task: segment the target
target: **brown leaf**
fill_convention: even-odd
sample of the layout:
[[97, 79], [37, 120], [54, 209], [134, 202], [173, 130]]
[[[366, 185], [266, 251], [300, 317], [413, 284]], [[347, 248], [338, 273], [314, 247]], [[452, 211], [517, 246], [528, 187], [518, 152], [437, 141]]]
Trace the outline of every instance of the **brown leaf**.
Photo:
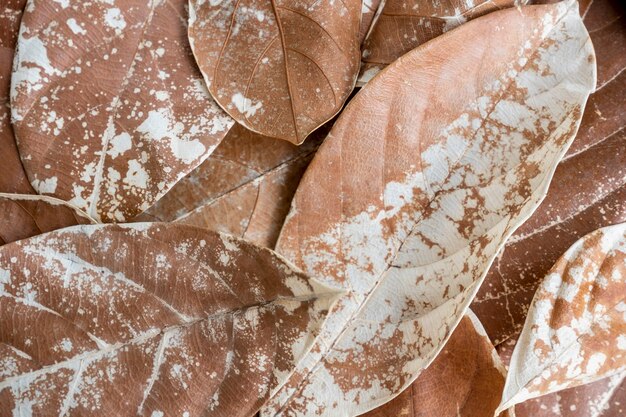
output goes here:
[[313, 131], [337, 114], [353, 89], [359, 69], [359, 28], [361, 13], [361, 1], [355, 0], [304, 2], [295, 0], [250, 0], [213, 2], [190, 0], [191, 13], [189, 35], [194, 54], [211, 93], [218, 103], [238, 122], [258, 133], [299, 144]]
[[626, 321], [624, 315], [626, 309], [626, 223], [597, 230], [578, 241], [560, 258], [544, 279], [533, 300], [525, 324], [512, 355], [500, 410], [505, 409], [529, 399], [594, 381], [626, 369]]
[[505, 377], [505, 370], [493, 346], [477, 318], [469, 310], [467, 315], [463, 318], [441, 352], [429, 367], [425, 369], [413, 384], [397, 397], [388, 403], [363, 415], [367, 417], [492, 417], [499, 403]]
[[44, 196], [0, 193], [0, 231], [0, 245], [9, 243], [73, 225], [94, 223], [96, 222], [79, 210], [60, 200]]
[[623, 6], [619, 6], [615, 0], [595, 0], [584, 18], [598, 56], [598, 90], [590, 97], [578, 135], [568, 153], [557, 169], [546, 198], [530, 219], [513, 235], [489, 272], [472, 308], [481, 320], [493, 341], [498, 344], [519, 331], [523, 324], [529, 304], [541, 280], [563, 252], [582, 236], [601, 227], [626, 221], [626, 177], [621, 169], [626, 163], [626, 97], [623, 93], [626, 89], [626, 36]]
[[382, 0], [362, 0], [361, 19], [359, 39], [361, 44], [364, 42], [368, 33], [374, 24], [376, 19], [376, 15], [382, 3]]
[[587, 96], [595, 85], [594, 53], [574, 2], [545, 6], [529, 6], [521, 13], [515, 9], [492, 13], [422, 46], [395, 62], [359, 92], [338, 119], [304, 175], [277, 244], [278, 251], [310, 274], [349, 291], [340, 300], [315, 348], [307, 355], [290, 381], [263, 411], [264, 415], [313, 416], [357, 415], [381, 405], [410, 385], [422, 369], [433, 360], [464, 313], [503, 242], [536, 207], [544, 196], [554, 169], [574, 137]]
[[49, 194], [71, 203], [96, 219], [108, 222], [129, 219], [148, 208], [176, 182], [204, 160], [230, 128], [232, 121], [212, 100], [195, 65], [187, 39], [186, 0], [152, 1], [128, 0], [112, 0], [107, 2], [31, 1], [24, 14], [12, 81], [12, 114], [21, 157], [31, 182], [38, 193]]
[[174, 186], [170, 191], [151, 208], [137, 217], [136, 221], [175, 221], [235, 235], [267, 247], [274, 247], [297, 186], [304, 171], [327, 132], [324, 128], [317, 131], [301, 146], [258, 135], [237, 124], [231, 130], [211, 156], [202, 164]]
[[129, 226], [105, 225], [77, 226], [0, 247], [0, 340], [1, 358], [0, 405], [14, 414], [111, 416], [116, 415], [175, 416], [251, 416], [290, 373], [295, 364], [311, 345], [337, 295], [328, 288], [294, 270], [273, 252], [227, 236], [187, 226], [143, 223]]
[[[515, 417], [623, 417], [626, 413], [626, 373], [619, 373], [613, 376], [598, 381], [528, 400], [515, 406]], [[509, 362], [517, 337], [512, 337], [497, 347], [498, 353], [504, 361]]]
[[368, 81], [383, 68], [411, 50], [440, 35], [459, 26], [467, 21], [494, 11], [520, 4], [525, 3], [529, 0], [445, 0], [435, 1], [413, 0], [385, 0], [382, 12], [376, 21], [371, 32], [363, 43], [362, 66], [358, 82], [363, 83]]
[[17, 39], [22, 13], [27, 0], [4, 0], [0, 15], [0, 145], [2, 160], [0, 167], [0, 192], [19, 193], [35, 193], [27, 179], [17, 150], [13, 130], [10, 123], [9, 98], [10, 78], [15, 46]]

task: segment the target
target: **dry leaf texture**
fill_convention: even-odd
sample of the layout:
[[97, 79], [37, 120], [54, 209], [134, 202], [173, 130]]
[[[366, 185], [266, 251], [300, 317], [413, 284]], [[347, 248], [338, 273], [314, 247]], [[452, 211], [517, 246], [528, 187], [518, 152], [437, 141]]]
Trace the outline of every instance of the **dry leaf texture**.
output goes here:
[[361, 15], [361, 0], [266, 0], [212, 1], [190, 0], [189, 36], [194, 54], [211, 93], [218, 103], [234, 118], [249, 129], [264, 135], [283, 139], [299, 144], [314, 130], [333, 117], [341, 108], [354, 87], [360, 64], [359, 28]]
[[626, 164], [626, 94], [626, 26], [624, 20], [624, 5], [618, 0], [595, 0], [586, 13], [584, 20], [598, 57], [598, 89], [590, 97], [579, 132], [570, 149], [556, 171], [547, 197], [530, 219], [512, 236], [490, 270], [472, 308], [481, 320], [494, 343], [498, 344], [520, 331], [533, 296], [540, 283], [559, 257], [579, 238], [599, 228], [626, 221], [626, 176], [623, 169]]
[[269, 394], [284, 380], [319, 332], [336, 293], [293, 269], [272, 252], [233, 238], [188, 226], [144, 223], [130, 226], [104, 225], [77, 226], [0, 247], [0, 358], [0, 415], [83, 415], [114, 416], [118, 415], [173, 416], [251, 416]]
[[233, 121], [212, 100], [195, 65], [187, 37], [185, 0], [157, 0], [65, 1], [29, 0], [23, 17], [11, 85], [12, 115], [20, 154], [31, 183], [39, 194], [49, 194], [71, 203], [100, 221], [124, 221], [147, 209], [177, 181], [203, 161], [212, 151], [229, 129]]
[[545, 278], [534, 297], [524, 327], [513, 352], [500, 409], [505, 409], [529, 399], [567, 388], [592, 382], [626, 368], [626, 224], [620, 224], [595, 231], [577, 242], [560, 258]]
[[0, 193], [0, 239], [0, 246], [15, 241], [73, 225], [94, 223], [96, 222], [79, 210], [60, 200], [44, 196]]
[[463, 318], [441, 352], [430, 366], [401, 394], [388, 403], [364, 415], [366, 417], [493, 417], [499, 402], [505, 378], [505, 369], [495, 349], [480, 323], [470, 310], [467, 315]]
[[317, 131], [301, 146], [296, 146], [288, 142], [262, 136], [248, 130], [240, 125], [235, 125], [210, 157], [175, 186], [149, 210], [137, 217], [136, 221], [176, 221], [239, 236], [266, 247], [273, 247], [289, 209], [292, 198], [303, 173], [328, 130], [323, 128]]
[[264, 415], [340, 416], [360, 414], [382, 404], [406, 388], [435, 357], [462, 316], [498, 250], [513, 230], [530, 215], [544, 196], [555, 167], [574, 137], [588, 93], [596, 86], [594, 53], [574, 2], [493, 12], [430, 42], [402, 57], [364, 87], [347, 106], [309, 166], [299, 187], [276, 248], [311, 275], [349, 290], [335, 309], [319, 341], [284, 388], [264, 410]]
[[12, 62], [22, 14], [26, 0], [4, 0], [0, 13], [0, 145], [2, 160], [0, 167], [0, 192], [23, 193], [30, 193], [34, 192], [28, 180], [19, 157], [12, 127], [10, 123], [10, 113], [8, 104]]
[[379, 8], [383, 0], [362, 0], [361, 17], [360, 33], [359, 37], [360, 42], [361, 44], [365, 40], [367, 35], [371, 28], [374, 24], [376, 20], [376, 16]]
[[366, 82], [383, 68], [414, 48], [472, 19], [496, 10], [527, 2], [527, 0], [444, 0], [436, 1], [414, 0], [385, 0], [382, 12], [376, 20], [371, 32], [363, 43], [361, 74], [359, 78], [359, 82]]

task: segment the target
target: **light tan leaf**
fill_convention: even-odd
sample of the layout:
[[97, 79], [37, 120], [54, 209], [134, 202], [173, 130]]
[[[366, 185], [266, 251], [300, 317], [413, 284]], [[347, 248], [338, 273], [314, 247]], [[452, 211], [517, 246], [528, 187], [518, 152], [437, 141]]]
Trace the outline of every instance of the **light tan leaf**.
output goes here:
[[161, 199], [151, 208], [136, 218], [136, 221], [175, 221], [235, 235], [267, 247], [274, 247], [297, 186], [304, 171], [327, 132], [325, 128], [318, 130], [301, 146], [255, 134], [237, 123], [210, 157], [186, 177], [180, 181]]
[[27, 238], [73, 225], [95, 223], [95, 221], [79, 210], [60, 200], [45, 196], [0, 193], [0, 239], [0, 245]]
[[560, 258], [544, 279], [531, 304], [525, 324], [512, 355], [500, 410], [506, 409], [525, 400], [594, 381], [626, 369], [626, 249], [626, 223], [597, 230], [578, 241]]
[[[494, 343], [498, 344], [520, 331], [533, 296], [541, 281], [560, 256], [575, 242], [583, 236], [599, 228], [626, 221], [626, 176], [621, 168], [626, 166], [626, 94], [626, 30], [623, 7], [614, 0], [594, 0], [583, 18], [598, 56], [598, 90], [590, 96], [577, 137], [555, 173], [547, 197], [530, 219], [511, 237], [491, 268], [472, 306], [473, 311], [478, 315]], [[581, 3], [581, 11], [587, 10]]]
[[189, 36], [194, 54], [211, 93], [218, 103], [237, 121], [251, 130], [267, 136], [284, 139], [299, 145], [313, 131], [337, 114], [353, 89], [359, 69], [360, 53], [359, 28], [361, 13], [361, 0], [327, 1], [273, 0], [208, 1], [190, 0]]
[[[612, 376], [590, 383], [528, 400], [515, 406], [515, 417], [623, 417], [626, 413], [626, 373], [619, 373]], [[508, 365], [517, 337], [511, 337], [497, 347], [498, 352], [504, 362]]]
[[220, 141], [233, 123], [211, 98], [195, 65], [187, 37], [185, 0], [115, 0], [98, 2], [29, 0], [23, 19], [12, 79], [11, 99], [13, 120], [20, 154], [31, 183], [38, 193], [52, 195], [73, 204], [95, 218], [106, 222], [127, 220], [147, 209], [177, 181], [203, 161]]
[[468, 314], [463, 318], [440, 353], [430, 366], [423, 371], [416, 381], [397, 397], [388, 403], [363, 415], [367, 417], [492, 417], [499, 403], [505, 378], [505, 370], [495, 349], [477, 318], [468, 309]]
[[587, 96], [595, 85], [594, 53], [574, 2], [495, 12], [468, 23], [446, 36], [439, 37], [402, 57], [364, 87], [347, 106], [309, 166], [297, 191], [276, 248], [311, 275], [348, 290], [335, 309], [319, 341], [284, 388], [264, 411], [264, 415], [339, 416], [360, 414], [382, 404], [406, 388], [435, 357], [467, 309], [493, 259], [509, 235], [531, 214], [544, 196], [554, 169], [575, 135]]
[[0, 9], [0, 145], [2, 161], [0, 165], [0, 192], [21, 193], [34, 193], [21, 163], [15, 142], [15, 138], [10, 121], [10, 113], [8, 105], [12, 62], [22, 14], [26, 0], [4, 0], [3, 5]]
[[459, 26], [467, 21], [494, 11], [525, 3], [529, 0], [442, 0], [438, 1], [422, 0], [385, 0], [382, 12], [376, 21], [370, 33], [363, 43], [362, 64], [359, 83], [364, 84], [382, 69], [406, 53], [424, 43], [446, 32]]
[[129, 226], [105, 225], [77, 226], [0, 247], [0, 358], [0, 405], [14, 414], [115, 416], [128, 415], [163, 416], [251, 416], [285, 379], [303, 354], [310, 348], [337, 294], [325, 286], [296, 271], [273, 252], [227, 236], [187, 226], [143, 223]]

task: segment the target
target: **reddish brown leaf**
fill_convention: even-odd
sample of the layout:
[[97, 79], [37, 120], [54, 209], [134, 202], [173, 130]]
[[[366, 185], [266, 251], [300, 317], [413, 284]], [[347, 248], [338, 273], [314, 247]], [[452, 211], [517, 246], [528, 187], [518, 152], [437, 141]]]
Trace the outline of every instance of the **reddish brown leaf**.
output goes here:
[[21, 17], [26, 0], [4, 0], [3, 5], [0, 9], [0, 146], [2, 158], [0, 165], [0, 192], [19, 193], [35, 193], [27, 179], [17, 150], [14, 134], [10, 122], [10, 113], [8, 105], [9, 99], [10, 77], [15, 46], [17, 39]]
[[337, 114], [353, 89], [359, 69], [359, 28], [361, 13], [361, 0], [323, 1], [274, 0], [208, 1], [190, 0], [191, 13], [189, 35], [196, 59], [211, 93], [218, 103], [238, 122], [255, 132], [299, 144], [313, 131]]
[[623, 7], [618, 6], [619, 0], [595, 0], [584, 18], [598, 56], [598, 90], [591, 96], [577, 137], [565, 158], [558, 167], [545, 200], [529, 220], [513, 235], [489, 272], [472, 308], [481, 320], [493, 341], [499, 343], [521, 330], [530, 303], [538, 285], [560, 255], [580, 237], [598, 228], [626, 221], [626, 176], [622, 168], [626, 166], [626, 94], [626, 30]]
[[374, 23], [376, 15], [381, 4], [383, 0], [362, 0], [361, 19], [359, 39], [361, 44], [362, 44]]
[[346, 290], [315, 348], [308, 354], [285, 386], [263, 411], [263, 415], [310, 416], [358, 415], [384, 403], [405, 389], [435, 357], [464, 314], [498, 250], [516, 227], [524, 221], [543, 198], [554, 169], [575, 135], [585, 101], [595, 85], [595, 62], [590, 42], [575, 5], [569, 2], [546, 6], [534, 6], [491, 13], [417, 48], [385, 69], [355, 96], [337, 121], [305, 173], [278, 241], [277, 250], [310, 274]]
[[227, 236], [186, 226], [153, 223], [128, 226], [106, 225], [77, 226], [0, 247], [0, 414], [119, 416], [251, 416], [285, 379], [303, 354], [309, 349], [336, 296], [330, 289], [294, 270], [273, 252]]
[[595, 381], [626, 369], [626, 223], [599, 229], [584, 237], [567, 250], [546, 276], [534, 297], [525, 324], [512, 355], [500, 409], [505, 409], [532, 398]]
[[49, 197], [33, 195], [25, 195], [0, 193], [0, 239], [0, 245], [70, 226], [81, 224], [96, 223], [82, 212], [62, 201]]
[[499, 404], [505, 377], [505, 370], [493, 346], [477, 318], [468, 310], [468, 315], [463, 318], [441, 352], [429, 367], [425, 369], [413, 384], [397, 397], [388, 403], [363, 415], [366, 417], [493, 417], [496, 408]]
[[529, 0], [446, 0], [434, 1], [416, 0], [385, 0], [382, 12], [376, 21], [374, 26], [363, 45], [361, 73], [359, 77], [359, 83], [365, 83], [383, 68], [414, 48], [470, 20], [488, 13], [521, 3], [525, 3]]
[[233, 122], [211, 98], [195, 65], [187, 37], [186, 0], [151, 1], [137, 0], [111, 0], [99, 2], [75, 1], [31, 1], [24, 14], [12, 79], [12, 114], [20, 154], [31, 183], [38, 193], [52, 195], [71, 203], [101, 221], [124, 221], [147, 209], [177, 181], [201, 163], [221, 140]]
[[239, 236], [266, 247], [273, 247], [289, 209], [292, 197], [303, 173], [327, 131], [323, 128], [316, 132], [301, 146], [296, 146], [288, 142], [262, 136], [248, 130], [240, 125], [236, 125], [207, 160], [178, 183], [148, 211], [137, 217], [136, 221], [173, 221], [202, 227]]

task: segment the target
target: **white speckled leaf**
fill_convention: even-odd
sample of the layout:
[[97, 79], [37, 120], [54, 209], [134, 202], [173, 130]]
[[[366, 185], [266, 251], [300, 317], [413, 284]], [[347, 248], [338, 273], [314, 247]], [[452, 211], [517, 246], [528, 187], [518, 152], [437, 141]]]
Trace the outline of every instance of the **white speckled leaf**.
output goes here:
[[355, 96], [339, 118], [303, 176], [276, 249], [311, 275], [348, 291], [335, 308], [320, 339], [284, 387], [262, 412], [264, 416], [342, 416], [363, 413], [398, 395], [434, 359], [465, 312], [492, 261], [508, 236], [529, 216], [543, 198], [556, 165], [575, 136], [586, 100], [595, 85], [595, 60], [592, 47], [574, 2], [499, 11], [475, 20], [406, 54], [376, 77]]
[[95, 223], [96, 222], [80, 210], [63, 201], [51, 197], [26, 194], [14, 194], [0, 193], [0, 245], [34, 236], [51, 231], [74, 225]]
[[19, 151], [30, 181], [38, 193], [51, 195], [70, 202], [101, 222], [124, 221], [147, 209], [177, 181], [206, 159], [234, 122], [212, 100], [195, 65], [187, 37], [186, 0], [123, 0], [67, 1], [29, 0], [22, 21], [13, 71], [11, 93], [12, 114]]
[[297, 271], [274, 253], [237, 239], [188, 226], [144, 223], [130, 226], [104, 225], [77, 226], [0, 247], [0, 409], [19, 415], [82, 416], [251, 416], [286, 378], [302, 355], [309, 349], [320, 329], [337, 293]]
[[528, 313], [527, 319], [512, 356], [500, 410], [506, 409], [525, 400], [594, 381], [626, 369], [626, 222], [592, 232], [574, 244], [557, 262], [547, 275], [536, 293]]
[[211, 93], [218, 103], [237, 121], [251, 130], [267, 136], [284, 139], [299, 145], [312, 132], [339, 112], [354, 87], [360, 64], [360, 40], [361, 0], [262, 0], [214, 1], [190, 0], [189, 36], [194, 54]]

